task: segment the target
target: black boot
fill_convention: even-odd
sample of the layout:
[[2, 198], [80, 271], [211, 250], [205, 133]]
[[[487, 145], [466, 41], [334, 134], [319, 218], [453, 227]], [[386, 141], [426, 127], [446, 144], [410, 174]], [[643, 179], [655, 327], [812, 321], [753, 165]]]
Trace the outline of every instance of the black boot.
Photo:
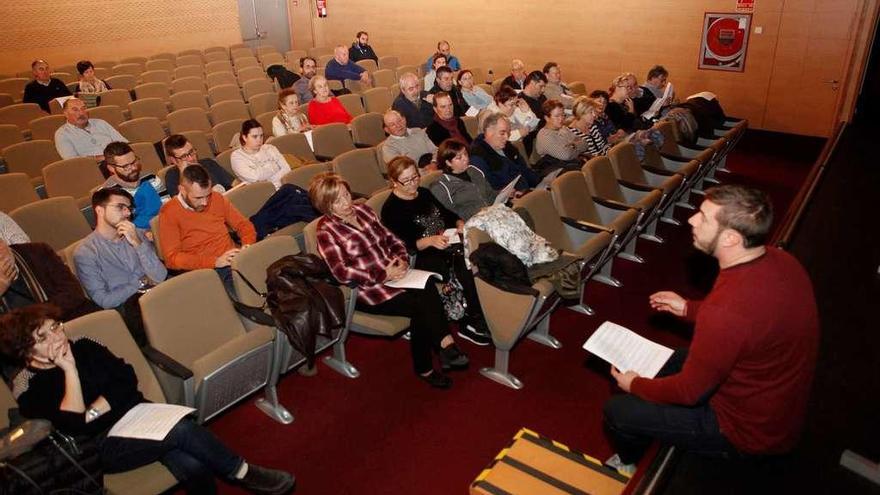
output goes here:
[[242, 488], [256, 495], [283, 495], [291, 492], [295, 486], [295, 477], [291, 474], [284, 471], [266, 468], [252, 464], [248, 464], [248, 470], [244, 477], [235, 482]]

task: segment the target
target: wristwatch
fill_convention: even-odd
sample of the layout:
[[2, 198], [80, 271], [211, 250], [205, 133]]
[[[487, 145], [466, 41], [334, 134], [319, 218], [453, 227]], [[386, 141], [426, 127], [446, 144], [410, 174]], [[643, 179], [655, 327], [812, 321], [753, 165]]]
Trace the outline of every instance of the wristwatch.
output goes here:
[[101, 414], [96, 408], [92, 407], [86, 411], [86, 422], [90, 422], [96, 420]]

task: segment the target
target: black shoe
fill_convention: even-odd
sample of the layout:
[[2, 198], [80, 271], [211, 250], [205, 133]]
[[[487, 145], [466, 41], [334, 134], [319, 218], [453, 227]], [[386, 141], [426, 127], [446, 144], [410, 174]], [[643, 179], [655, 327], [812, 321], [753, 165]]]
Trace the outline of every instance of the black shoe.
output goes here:
[[237, 480], [237, 484], [242, 488], [254, 494], [261, 495], [283, 495], [291, 492], [295, 486], [295, 477], [291, 474], [284, 471], [266, 468], [252, 464], [248, 464], [248, 469], [246, 475], [241, 480]]
[[458, 323], [459, 328], [457, 335], [479, 346], [487, 346], [492, 343], [491, 334], [483, 318], [465, 318]]
[[440, 355], [441, 367], [443, 371], [458, 370], [463, 370], [467, 368], [469, 364], [469, 359], [454, 343], [449, 346], [441, 349], [439, 355]]
[[443, 373], [432, 370], [431, 373], [426, 376], [422, 375], [418, 375], [420, 379], [421, 379], [428, 383], [431, 387], [441, 389], [449, 389], [452, 384], [452, 379]]

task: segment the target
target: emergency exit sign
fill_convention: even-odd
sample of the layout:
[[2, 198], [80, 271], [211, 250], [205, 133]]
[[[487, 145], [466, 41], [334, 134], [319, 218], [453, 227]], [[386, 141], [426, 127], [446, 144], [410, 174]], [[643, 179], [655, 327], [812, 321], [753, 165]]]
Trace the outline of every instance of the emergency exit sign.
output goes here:
[[754, 11], [755, 0], [736, 0], [736, 11], [744, 13], [753, 13]]

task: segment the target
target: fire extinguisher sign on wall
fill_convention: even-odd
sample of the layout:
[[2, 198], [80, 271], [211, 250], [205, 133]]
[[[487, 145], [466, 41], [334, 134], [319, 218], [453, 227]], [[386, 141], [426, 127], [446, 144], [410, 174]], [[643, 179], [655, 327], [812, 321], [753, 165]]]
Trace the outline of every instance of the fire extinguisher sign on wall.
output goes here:
[[327, 17], [327, 0], [316, 0], [316, 8], [318, 17], [323, 18]]

